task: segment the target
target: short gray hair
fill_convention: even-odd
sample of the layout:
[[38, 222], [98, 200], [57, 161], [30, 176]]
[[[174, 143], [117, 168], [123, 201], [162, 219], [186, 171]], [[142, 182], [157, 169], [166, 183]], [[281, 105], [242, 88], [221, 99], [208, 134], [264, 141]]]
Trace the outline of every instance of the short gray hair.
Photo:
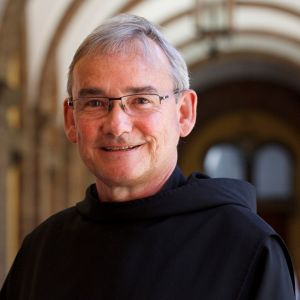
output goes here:
[[189, 78], [187, 66], [179, 51], [168, 42], [157, 27], [146, 19], [142, 17], [128, 14], [121, 14], [106, 21], [106, 22], [99, 26], [86, 37], [77, 50], [69, 67], [67, 90], [70, 97], [72, 96], [72, 81], [73, 71], [76, 63], [84, 56], [92, 54], [99, 54], [116, 53], [125, 50], [131, 40], [138, 40], [142, 42], [146, 51], [149, 46], [149, 39], [155, 42], [159, 46], [166, 56], [171, 66], [171, 75], [173, 78], [175, 90], [184, 90], [189, 88]]

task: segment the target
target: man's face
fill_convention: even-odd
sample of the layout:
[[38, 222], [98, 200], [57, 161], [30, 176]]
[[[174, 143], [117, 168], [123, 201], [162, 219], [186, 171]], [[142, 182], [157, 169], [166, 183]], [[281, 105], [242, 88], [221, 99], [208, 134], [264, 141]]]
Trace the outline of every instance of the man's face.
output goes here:
[[182, 116], [181, 111], [181, 101], [177, 104], [173, 93], [174, 87], [170, 72], [169, 62], [161, 50], [154, 44], [147, 57], [138, 46], [131, 53], [90, 56], [85, 56], [76, 63], [73, 73], [73, 85], [72, 89], [73, 99], [77, 98], [81, 95], [92, 96], [118, 97], [131, 94], [136, 90], [147, 93], [150, 89], [161, 96], [170, 95], [169, 99], [163, 100], [157, 109], [144, 116], [129, 116], [120, 106], [120, 101], [113, 101], [112, 110], [102, 117], [93, 117], [80, 112], [65, 105], [65, 117], [66, 131], [70, 140], [78, 144], [79, 152], [83, 160], [91, 172], [96, 176], [96, 180], [108, 186], [127, 186], [144, 183], [151, 184], [152, 180], [166, 176], [174, 169], [177, 159], [177, 145], [180, 135], [185, 135], [181, 129]]

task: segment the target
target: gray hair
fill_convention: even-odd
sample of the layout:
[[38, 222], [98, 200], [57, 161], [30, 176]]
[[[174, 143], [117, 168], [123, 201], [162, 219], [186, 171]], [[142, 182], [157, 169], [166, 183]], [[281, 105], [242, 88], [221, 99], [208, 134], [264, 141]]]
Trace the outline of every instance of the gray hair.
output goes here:
[[182, 56], [163, 36], [158, 27], [142, 17], [128, 14], [121, 14], [110, 19], [98, 27], [89, 35], [84, 40], [77, 50], [74, 56], [69, 68], [67, 88], [70, 98], [72, 95], [72, 77], [75, 64], [84, 56], [93, 54], [97, 54], [117, 53], [129, 49], [132, 40], [137, 40], [141, 41], [146, 52], [149, 48], [149, 39], [155, 42], [159, 46], [166, 56], [171, 66], [171, 75], [173, 78], [175, 90], [184, 90], [189, 88], [189, 78], [187, 66]]

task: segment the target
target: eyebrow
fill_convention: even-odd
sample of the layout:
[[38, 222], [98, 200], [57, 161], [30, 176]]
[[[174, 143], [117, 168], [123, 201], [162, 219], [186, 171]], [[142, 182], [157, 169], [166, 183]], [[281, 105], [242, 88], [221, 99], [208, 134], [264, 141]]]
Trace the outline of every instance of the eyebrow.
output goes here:
[[83, 88], [79, 90], [78, 96], [81, 97], [90, 96], [94, 96], [99, 95], [97, 96], [102, 96], [104, 95], [104, 91], [98, 88], [94, 87], [91, 87], [87, 88]]
[[131, 93], [135, 94], [144, 93], [158, 93], [157, 89], [152, 86], [143, 86], [141, 87], [127, 87], [129, 88], [125, 89], [126, 93]]
[[[89, 87], [87, 88], [83, 88], [79, 90], [78, 97], [98, 96], [107, 96], [103, 89], [102, 89], [95, 87]], [[150, 86], [132, 87], [127, 87], [124, 91], [125, 94], [130, 94], [153, 93], [158, 93], [157, 89], [152, 86], [148, 85]]]

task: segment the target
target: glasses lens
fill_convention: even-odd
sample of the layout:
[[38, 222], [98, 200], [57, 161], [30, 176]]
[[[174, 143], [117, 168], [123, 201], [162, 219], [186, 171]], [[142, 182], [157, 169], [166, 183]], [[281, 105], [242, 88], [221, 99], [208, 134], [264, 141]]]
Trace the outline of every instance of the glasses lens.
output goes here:
[[109, 104], [109, 100], [106, 98], [79, 98], [77, 102], [76, 100], [75, 106], [75, 110], [76, 109], [81, 112], [92, 113], [106, 113], [108, 110]]
[[136, 95], [133, 95], [124, 97], [123, 100], [124, 105], [128, 114], [136, 115], [140, 115], [148, 113], [154, 110], [158, 109], [158, 108], [160, 104], [160, 100], [159, 95], [151, 94], [140, 94]]

